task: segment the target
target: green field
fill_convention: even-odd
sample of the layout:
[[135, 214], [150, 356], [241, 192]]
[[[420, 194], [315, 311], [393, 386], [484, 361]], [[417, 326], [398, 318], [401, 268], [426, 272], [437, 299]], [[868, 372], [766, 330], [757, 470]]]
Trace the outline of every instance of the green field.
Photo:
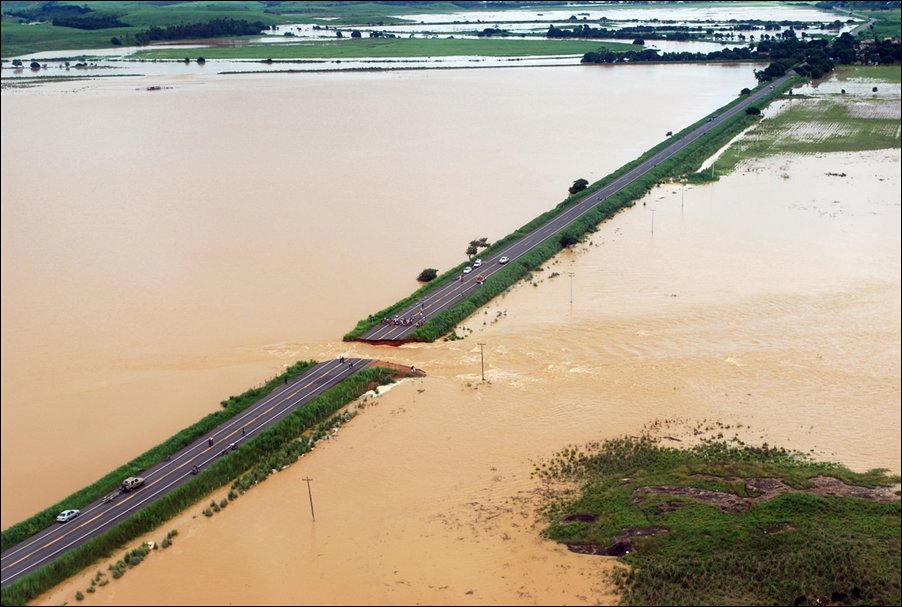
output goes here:
[[271, 44], [242, 47], [222, 47], [190, 50], [170, 49], [140, 51], [133, 56], [138, 59], [180, 59], [201, 54], [207, 59], [300, 59], [323, 58], [334, 59], [408, 57], [466, 56], [493, 56], [497, 57], [563, 55], [577, 55], [604, 47], [615, 51], [620, 50], [624, 51], [639, 48], [629, 44], [568, 40], [533, 40], [396, 38], [392, 39], [370, 38], [352, 40], [283, 44]]
[[835, 73], [835, 77], [839, 82], [858, 79], [870, 81], [875, 81], [875, 83], [884, 82], [890, 84], [899, 84], [902, 80], [902, 68], [898, 65], [883, 65], [879, 66], [840, 66]]
[[[714, 164], [714, 171], [719, 174], [729, 173], [742, 161], [750, 158], [771, 156], [784, 153], [809, 154], [832, 152], [848, 152], [897, 148], [901, 146], [899, 120], [899, 95], [878, 95], [870, 93], [842, 94], [838, 89], [836, 94], [820, 94], [815, 97], [795, 97], [786, 109], [762, 121], [752, 130], [731, 146]], [[880, 90], [882, 83], [899, 85], [900, 77], [899, 66], [845, 66], [838, 69], [833, 79], [839, 84], [859, 80], [867, 82], [867, 91], [873, 83]]]
[[[900, 604], [900, 504], [897, 491], [873, 489], [899, 483], [880, 469], [858, 475], [836, 464], [813, 462], [800, 454], [766, 446], [751, 447], [739, 441], [710, 440], [690, 449], [668, 448], [647, 436], [616, 439], [578, 449], [570, 447], [537, 467], [534, 475], [545, 482], [549, 526], [545, 534], [581, 553], [618, 555], [630, 568], [618, 568], [613, 575], [623, 605], [793, 605], [798, 597], [807, 597], [803, 604], [812, 605], [816, 597], [845, 597], [829, 604], [868, 605]], [[853, 487], [871, 488], [868, 499], [851, 496]]]
[[869, 19], [874, 19], [875, 23], [871, 27], [864, 29], [859, 36], [866, 38], [871, 38], [875, 36], [882, 38], [893, 37], [899, 38], [902, 33], [902, 27], [900, 27], [900, 10], [892, 11], [858, 11], [858, 13]]
[[21, 56], [31, 53], [56, 50], [70, 50], [108, 48], [112, 46], [110, 41], [113, 36], [124, 38], [126, 34], [134, 35], [144, 28], [118, 28], [90, 31], [86, 31], [70, 28], [55, 27], [48, 24], [23, 24], [4, 19], [0, 31], [1, 54], [3, 58]]

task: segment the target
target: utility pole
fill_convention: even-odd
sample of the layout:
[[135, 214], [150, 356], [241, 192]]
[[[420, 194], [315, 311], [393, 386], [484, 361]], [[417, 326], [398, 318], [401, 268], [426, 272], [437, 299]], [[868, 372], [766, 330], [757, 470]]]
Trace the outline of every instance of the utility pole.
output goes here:
[[481, 342], [477, 344], [480, 346], [481, 362], [481, 371], [482, 381], [485, 382], [484, 363], [484, 348], [485, 344]]
[[315, 516], [311, 490], [310, 483], [313, 479], [305, 476], [302, 480], [306, 481], [308, 490], [308, 495], [310, 502], [310, 504], [312, 519], [315, 523]]
[[573, 301], [573, 277], [575, 276], [574, 272], [568, 272], [568, 275], [570, 279], [570, 304], [572, 307]]

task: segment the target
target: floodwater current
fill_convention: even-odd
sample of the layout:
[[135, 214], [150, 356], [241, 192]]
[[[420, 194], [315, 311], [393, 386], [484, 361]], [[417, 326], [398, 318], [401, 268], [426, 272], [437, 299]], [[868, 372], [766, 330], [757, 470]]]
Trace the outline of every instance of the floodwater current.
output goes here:
[[[469, 239], [501, 237], [562, 198], [574, 178], [598, 179], [753, 84], [750, 69], [714, 65], [321, 75], [173, 80], [154, 93], [133, 82], [72, 83], [3, 92], [2, 170], [3, 288], [3, 523], [4, 527], [67, 495], [216, 407], [217, 401], [262, 381], [293, 360], [355, 354], [415, 365], [430, 374], [384, 392], [337, 436], [209, 521], [194, 508], [172, 522], [177, 543], [85, 601], [110, 604], [260, 603], [281, 604], [538, 604], [611, 601], [601, 575], [609, 561], [573, 555], [537, 537], [532, 464], [566, 445], [635, 432], [656, 419], [715, 420], [745, 427], [749, 438], [810, 452], [857, 468], [899, 468], [900, 151], [779, 158], [751, 163], [716, 184], [698, 187], [664, 186], [601, 227], [588, 243], [562, 255], [463, 324], [461, 341], [379, 348], [337, 341], [358, 319], [409, 293], [422, 267], [446, 268], [461, 261]], [[41, 601], [56, 604], [87, 584], [78, 578]], [[311, 477], [317, 522], [310, 521], [305, 477]]]

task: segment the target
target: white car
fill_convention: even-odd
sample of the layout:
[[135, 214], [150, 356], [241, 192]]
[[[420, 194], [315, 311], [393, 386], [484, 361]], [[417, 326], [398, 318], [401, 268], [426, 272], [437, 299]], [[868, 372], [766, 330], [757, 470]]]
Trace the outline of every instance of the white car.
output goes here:
[[475, 268], [479, 268], [482, 264], [484, 262], [480, 259], [477, 259], [473, 264], [474, 269]]
[[73, 519], [80, 515], [80, 510], [76, 509], [68, 509], [70, 510], [65, 510], [58, 515], [56, 519], [59, 522], [63, 523], [68, 522]]
[[143, 477], [129, 477], [123, 481], [120, 487], [123, 492], [127, 492], [136, 489], [144, 484], [145, 480]]
[[467, 274], [471, 272], [472, 272], [472, 267], [468, 266], [463, 269], [463, 274]]
[[501, 264], [505, 264], [509, 262], [509, 257], [505, 256], [503, 256], [499, 259], [499, 263]]

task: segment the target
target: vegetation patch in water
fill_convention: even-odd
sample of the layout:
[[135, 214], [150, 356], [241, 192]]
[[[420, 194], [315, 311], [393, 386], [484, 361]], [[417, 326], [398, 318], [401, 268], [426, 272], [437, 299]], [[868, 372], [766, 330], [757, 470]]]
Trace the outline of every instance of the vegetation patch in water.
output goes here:
[[623, 604], [645, 605], [764, 604], [813, 604], [824, 597], [838, 605], [900, 604], [900, 493], [889, 488], [900, 480], [881, 469], [857, 474], [835, 463], [816, 462], [800, 453], [767, 446], [756, 447], [720, 438], [682, 449], [663, 446], [648, 434], [568, 448], [537, 466], [534, 475], [545, 481], [547, 499], [545, 511], [550, 523], [544, 535], [567, 545], [575, 553], [619, 556], [628, 567], [618, 567], [613, 575]]

